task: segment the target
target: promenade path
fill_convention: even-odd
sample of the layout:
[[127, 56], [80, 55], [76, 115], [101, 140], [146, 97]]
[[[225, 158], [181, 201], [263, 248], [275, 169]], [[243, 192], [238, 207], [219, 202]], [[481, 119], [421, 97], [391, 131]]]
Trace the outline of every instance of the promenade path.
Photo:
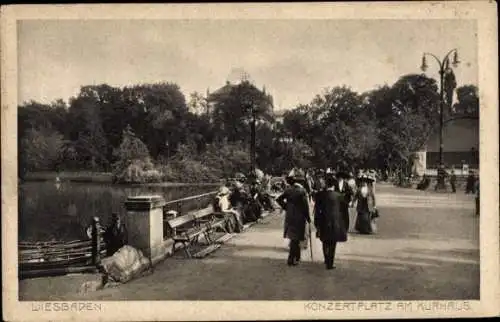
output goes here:
[[[167, 259], [156, 267], [154, 273], [120, 286], [80, 295], [75, 292], [58, 292], [52, 290], [50, 299], [81, 300], [411, 300], [479, 299], [479, 218], [474, 215], [474, 199], [471, 195], [427, 192], [397, 188], [387, 185], [377, 185], [377, 202], [381, 217], [378, 222], [379, 233], [375, 235], [360, 235], [351, 230], [348, 242], [337, 245], [336, 269], [328, 271], [324, 268], [320, 242], [314, 237], [313, 248], [314, 261], [311, 261], [309, 250], [303, 251], [301, 265], [289, 268], [286, 264], [287, 250], [282, 227], [284, 213], [277, 212], [233, 238], [214, 253], [203, 259], [183, 259], [181, 255]], [[37, 297], [31, 290], [47, 288], [47, 278], [23, 282], [21, 290], [24, 299], [49, 299], [39, 293]], [[354, 224], [355, 215], [351, 213], [351, 228]]]

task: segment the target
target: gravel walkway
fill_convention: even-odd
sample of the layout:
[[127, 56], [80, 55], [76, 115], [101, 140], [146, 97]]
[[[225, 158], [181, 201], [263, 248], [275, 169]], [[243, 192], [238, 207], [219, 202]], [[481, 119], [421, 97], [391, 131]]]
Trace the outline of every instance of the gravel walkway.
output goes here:
[[[338, 245], [336, 264], [337, 270], [326, 271], [322, 262], [321, 244], [314, 238], [314, 262], [310, 259], [309, 250], [303, 252], [303, 261], [298, 267], [287, 267], [286, 262], [287, 253], [286, 242], [282, 237], [283, 214], [277, 213], [233, 238], [214, 253], [202, 260], [170, 258], [158, 265], [153, 273], [123, 285], [82, 295], [76, 292], [78, 288], [75, 283], [68, 283], [69, 277], [35, 279], [20, 282], [20, 295], [21, 300], [183, 300], [452, 300], [479, 299], [479, 218], [473, 215], [473, 197], [460, 194], [437, 199], [425, 206], [421, 201], [422, 193], [412, 190], [381, 186], [376, 191], [381, 196], [379, 230], [378, 235], [361, 235], [351, 232], [348, 242]], [[392, 198], [397, 207], [390, 207]], [[350, 220], [353, 225], [355, 217], [353, 213]]]

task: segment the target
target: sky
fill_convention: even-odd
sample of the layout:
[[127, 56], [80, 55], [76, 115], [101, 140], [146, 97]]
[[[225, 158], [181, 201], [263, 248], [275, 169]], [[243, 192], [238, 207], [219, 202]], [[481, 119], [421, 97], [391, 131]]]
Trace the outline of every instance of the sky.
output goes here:
[[[458, 85], [478, 84], [477, 31], [475, 20], [359, 20], [47, 20], [26, 20], [18, 22], [18, 47], [19, 103], [31, 100], [48, 103], [60, 98], [66, 101], [71, 97], [77, 95], [81, 86], [106, 83], [113, 86], [123, 86], [143, 83], [174, 82], [178, 84], [188, 100], [191, 92], [213, 91], [224, 85], [226, 80], [237, 81], [243, 69], [258, 88], [264, 86], [274, 97], [275, 109], [289, 109], [309, 102], [326, 88], [345, 85], [359, 92], [370, 90], [386, 84], [391, 85], [403, 74], [420, 73], [422, 52], [430, 52], [441, 58], [451, 49], [457, 48], [461, 63], [455, 71]], [[438, 64], [429, 58], [427, 75], [437, 79]]]

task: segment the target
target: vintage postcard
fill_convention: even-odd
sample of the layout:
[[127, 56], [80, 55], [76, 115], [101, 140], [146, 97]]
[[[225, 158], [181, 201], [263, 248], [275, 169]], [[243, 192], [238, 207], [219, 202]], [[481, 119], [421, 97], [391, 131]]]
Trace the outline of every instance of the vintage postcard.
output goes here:
[[3, 318], [8, 321], [241, 320], [426, 318], [499, 316], [498, 50], [496, 3], [489, 1], [427, 2], [179, 4], [59, 5], [1, 6], [1, 97]]

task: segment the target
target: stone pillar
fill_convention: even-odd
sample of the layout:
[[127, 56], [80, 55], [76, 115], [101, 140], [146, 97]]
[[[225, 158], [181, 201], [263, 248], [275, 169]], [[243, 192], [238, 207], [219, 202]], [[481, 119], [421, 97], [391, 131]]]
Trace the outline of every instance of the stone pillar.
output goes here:
[[163, 207], [166, 202], [162, 196], [154, 195], [130, 196], [125, 203], [127, 214], [124, 220], [128, 233], [128, 241], [129, 245], [142, 251], [145, 256], [149, 257], [154, 264], [166, 256], [165, 248], [165, 243], [163, 239]]

